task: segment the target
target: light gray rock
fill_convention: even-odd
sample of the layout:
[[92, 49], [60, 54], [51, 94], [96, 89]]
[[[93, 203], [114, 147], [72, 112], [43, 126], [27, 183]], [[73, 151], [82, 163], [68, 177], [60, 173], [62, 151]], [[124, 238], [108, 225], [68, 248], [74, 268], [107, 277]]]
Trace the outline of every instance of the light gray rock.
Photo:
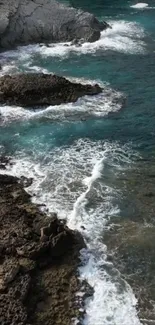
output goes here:
[[0, 0], [0, 47], [5, 48], [13, 47], [13, 46], [39, 42], [51, 42], [70, 41], [83, 38], [86, 41], [92, 42], [99, 39], [101, 30], [105, 29], [110, 26], [104, 22], [100, 23], [92, 14], [73, 8], [64, 5], [53, 0]]

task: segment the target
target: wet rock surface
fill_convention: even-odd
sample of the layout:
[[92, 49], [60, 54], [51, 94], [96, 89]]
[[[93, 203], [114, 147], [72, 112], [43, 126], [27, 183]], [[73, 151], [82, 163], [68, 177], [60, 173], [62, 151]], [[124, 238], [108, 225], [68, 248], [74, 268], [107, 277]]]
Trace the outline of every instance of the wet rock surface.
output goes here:
[[87, 95], [96, 95], [102, 92], [102, 90], [99, 85], [85, 85], [71, 82], [65, 78], [54, 75], [45, 74], [41, 73], [32, 73], [28, 74], [21, 74], [10, 76], [11, 75], [6, 75], [0, 78], [0, 103], [3, 104], [16, 105], [20, 105], [24, 107], [35, 107], [51, 105], [58, 105], [62, 103], [74, 102], [80, 97]]
[[155, 212], [155, 190], [154, 185], [155, 171], [154, 164], [148, 166], [144, 161], [143, 165], [139, 164], [136, 169], [131, 171], [122, 179], [124, 184], [123, 187], [124, 196], [128, 197], [128, 203], [127, 207], [129, 210], [127, 215], [122, 216], [112, 219], [109, 224], [110, 228], [104, 235], [104, 242], [107, 246], [110, 254], [110, 259], [132, 287], [138, 302], [137, 308], [140, 319], [143, 324], [155, 324], [155, 314], [154, 310], [155, 298], [155, 280], [154, 276], [155, 272], [155, 220], [154, 216]]
[[11, 158], [9, 157], [7, 157], [3, 155], [1, 155], [0, 158], [0, 169], [1, 169], [5, 170], [7, 165], [12, 165]]
[[[79, 299], [76, 291], [83, 290], [83, 295], [88, 285], [84, 283], [81, 284], [78, 279], [77, 268], [79, 262], [79, 249], [86, 247], [80, 234], [69, 229], [64, 222], [58, 219], [56, 214], [52, 214], [50, 218], [43, 214], [30, 200], [30, 196], [23, 188], [23, 184], [17, 178], [6, 175], [0, 175], [0, 324], [7, 325], [28, 325], [33, 324], [38, 325], [43, 324], [55, 325], [59, 324], [70, 325], [75, 318], [82, 319], [84, 313], [84, 302], [80, 295]], [[93, 293], [89, 288], [90, 295]], [[83, 308], [80, 312], [79, 307]]]

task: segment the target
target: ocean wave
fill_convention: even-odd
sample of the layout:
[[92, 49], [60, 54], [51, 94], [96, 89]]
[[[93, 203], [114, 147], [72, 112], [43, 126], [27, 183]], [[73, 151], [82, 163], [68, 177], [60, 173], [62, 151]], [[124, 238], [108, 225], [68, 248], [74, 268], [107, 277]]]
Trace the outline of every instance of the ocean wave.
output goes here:
[[102, 32], [99, 40], [93, 43], [85, 43], [80, 46], [72, 45], [69, 43], [50, 44], [49, 46], [43, 45], [40, 49], [36, 48], [35, 50], [40, 52], [40, 55], [47, 57], [51, 56], [52, 57], [59, 57], [61, 58], [69, 56], [71, 54], [75, 54], [79, 55], [84, 54], [95, 54], [99, 51], [107, 51], [112, 50], [118, 52], [133, 54], [145, 52], [145, 44], [143, 40], [144, 35], [144, 31], [142, 27], [138, 24], [133, 22], [128, 22], [121, 20], [123, 21], [109, 21], [108, 23], [111, 25], [112, 29], [108, 29]]
[[33, 59], [34, 55], [39, 55], [44, 58], [49, 57], [56, 57], [62, 60], [67, 57], [71, 55], [81, 55], [90, 54], [94, 55], [98, 53], [98, 51], [103, 51], [105, 52], [111, 50], [113, 51], [131, 54], [141, 53], [145, 53], [145, 43], [143, 40], [145, 34], [143, 28], [138, 24], [134, 22], [129, 22], [122, 20], [116, 21], [112, 20], [108, 22], [112, 27], [112, 29], [108, 29], [102, 32], [99, 40], [93, 43], [89, 43], [87, 42], [79, 46], [74, 45], [70, 42], [63, 43], [41, 44], [32, 45], [20, 47], [16, 50], [7, 51], [0, 54], [2, 64], [6, 62], [6, 65], [8, 65], [10, 60], [12, 66], [13, 65], [16, 64], [16, 61], [26, 69], [35, 71], [39, 69], [39, 67], [33, 66]]
[[106, 247], [103, 243], [102, 237], [108, 220], [113, 216], [117, 217], [119, 213], [119, 208], [117, 204], [117, 198], [122, 194], [114, 186], [117, 177], [117, 173], [129, 167], [134, 159], [135, 155], [127, 145], [122, 147], [117, 143], [102, 142], [102, 141], [93, 142], [88, 140], [78, 140], [71, 145], [44, 151], [42, 155], [35, 151], [33, 156], [25, 156], [23, 152], [18, 152], [12, 166], [8, 167], [7, 172], [16, 176], [26, 175], [34, 180], [31, 186], [27, 189], [30, 194], [36, 194], [32, 198], [33, 202], [45, 205], [49, 213], [53, 211], [57, 212], [60, 217], [66, 219], [70, 227], [81, 231], [87, 243], [87, 249], [81, 252], [81, 258], [84, 264], [79, 269], [81, 279], [86, 279], [94, 289], [94, 295], [92, 299], [86, 302], [86, 316], [84, 321], [84, 325], [103, 325], [101, 324], [110, 325], [116, 324], [129, 325], [139, 325], [136, 309], [136, 300], [130, 287], [121, 277], [118, 271], [114, 269], [112, 264], [107, 262], [107, 254]]
[[[124, 104], [125, 100], [124, 95], [120, 92], [116, 91], [112, 89], [107, 85], [98, 81], [92, 82], [97, 84], [98, 82], [103, 89], [102, 93], [96, 96], [85, 96], [81, 98], [75, 103], [70, 103], [52, 106], [48, 106], [47, 108], [41, 109], [43, 108], [37, 109], [28, 109], [20, 107], [4, 106], [0, 106], [0, 125], [7, 123], [11, 123], [12, 121], [31, 120], [38, 120], [42, 118], [46, 118], [55, 121], [62, 121], [87, 119], [91, 117], [103, 117], [107, 115], [112, 112], [116, 112], [120, 110]], [[75, 78], [68, 78], [72, 81], [76, 82], [80, 82], [84, 84], [88, 83], [92, 84], [91, 80], [87, 80]]]

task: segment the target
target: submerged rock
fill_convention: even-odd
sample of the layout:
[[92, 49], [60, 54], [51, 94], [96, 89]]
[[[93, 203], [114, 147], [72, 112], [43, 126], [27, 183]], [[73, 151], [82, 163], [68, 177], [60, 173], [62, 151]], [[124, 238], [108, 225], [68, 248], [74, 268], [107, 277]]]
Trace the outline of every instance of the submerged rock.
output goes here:
[[0, 103], [12, 105], [20, 105], [26, 107], [39, 106], [54, 105], [58, 105], [62, 103], [74, 102], [80, 97], [87, 95], [95, 95], [103, 91], [102, 90], [99, 85], [85, 85], [78, 83], [74, 83], [64, 78], [59, 76], [40, 73], [31, 73], [29, 74], [21, 74], [10, 76], [11, 75], [6, 75], [0, 78]]
[[[85, 247], [83, 239], [79, 233], [71, 230], [54, 214], [50, 217], [45, 216], [30, 200], [30, 196], [26, 193], [18, 179], [11, 176], [4, 175], [0, 175], [0, 277], [0, 324], [7, 325], [29, 325], [33, 324], [38, 325], [42, 324], [55, 325], [59, 324], [70, 325], [73, 318], [81, 318], [84, 313], [84, 301], [77, 301], [76, 291], [90, 289], [85, 283], [80, 284], [78, 279], [77, 268], [79, 262], [79, 253], [80, 249]], [[43, 235], [47, 236], [46, 241], [41, 240]], [[83, 308], [82, 314], [79, 308]]]
[[96, 17], [92, 14], [73, 8], [67, 6], [54, 0], [4, 0], [0, 0], [0, 47], [8, 48], [13, 46], [41, 42], [50, 42], [71, 41], [74, 39], [80, 39], [84, 37], [85, 41], [93, 42], [99, 39], [101, 31], [109, 27], [109, 25], [105, 22], [99, 22]]

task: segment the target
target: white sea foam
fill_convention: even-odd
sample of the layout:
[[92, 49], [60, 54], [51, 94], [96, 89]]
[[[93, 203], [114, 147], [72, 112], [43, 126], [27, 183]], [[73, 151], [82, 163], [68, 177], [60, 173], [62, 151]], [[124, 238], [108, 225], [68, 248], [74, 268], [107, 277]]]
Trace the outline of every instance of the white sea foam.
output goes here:
[[2, 61], [2, 67], [0, 71], [0, 76], [2, 76], [6, 74], [14, 73], [18, 72], [18, 69], [15, 63], [16, 62], [9, 62], [9, 64], [6, 64], [4, 60], [4, 66]]
[[[81, 46], [71, 45], [71, 43], [63, 44], [65, 43], [54, 44], [50, 44], [50, 46], [43, 45], [40, 49], [40, 54], [46, 57], [58, 57], [62, 58], [67, 56], [71, 54], [71, 53], [79, 55], [83, 54], [87, 54], [89, 53], [94, 54], [98, 51], [106, 51], [111, 50], [120, 52], [133, 54], [141, 52], [144, 52], [145, 48], [145, 44], [142, 39], [144, 35], [144, 31], [141, 26], [133, 22], [119, 21], [110, 21], [109, 23], [113, 29], [108, 29], [102, 32], [99, 40], [93, 43], [85, 43]], [[36, 50], [38, 51], [38, 47]]]
[[95, 290], [93, 300], [88, 301], [87, 308], [87, 315], [84, 321], [84, 325], [93, 325], [91, 324], [100, 325], [122, 325], [140, 325], [140, 322], [137, 316], [136, 307], [136, 300], [131, 289], [121, 278], [120, 274], [114, 269], [109, 265], [110, 274], [107, 273], [108, 265], [106, 261], [104, 265], [103, 259], [95, 259], [91, 253], [85, 267], [81, 268], [81, 277], [86, 278], [89, 283]]
[[[102, 32], [99, 40], [93, 43], [85, 43], [80, 46], [72, 45], [71, 42], [66, 43], [62, 43], [50, 44], [48, 46], [44, 44], [38, 45], [40, 44], [20, 47], [16, 50], [9, 51], [3, 52], [0, 56], [2, 62], [6, 62], [7, 67], [11, 61], [11, 65], [16, 64], [22, 66], [28, 70], [33, 70], [33, 59], [36, 54], [41, 56], [45, 58], [50, 57], [56, 57], [62, 60], [63, 59], [72, 55], [91, 54], [95, 55], [99, 51], [105, 52], [110, 50], [118, 52], [129, 53], [127, 54], [145, 53], [145, 44], [143, 40], [144, 34], [145, 34], [143, 28], [138, 24], [134, 22], [127, 22], [122, 20], [116, 21], [109, 21], [109, 23], [112, 27], [112, 29], [108, 29]], [[34, 69], [39, 71], [39, 67], [35, 65]]]
[[[86, 119], [92, 116], [97, 117], [102, 117], [107, 115], [112, 112], [116, 112], [120, 110], [123, 104], [125, 99], [122, 93], [112, 90], [109, 86], [98, 81], [97, 81], [103, 89], [103, 93], [96, 96], [85, 96], [81, 98], [75, 103], [69, 103], [60, 105], [50, 106], [46, 108], [42, 109], [25, 109], [21, 107], [0, 106], [0, 124], [9, 123], [16, 120], [34, 120], [40, 119], [43, 117], [52, 120], [56, 121], [73, 120], [77, 120]], [[88, 80], [73, 78], [69, 79], [76, 82], [87, 83], [92, 83], [92, 80]]]
[[17, 176], [26, 175], [34, 178], [34, 181], [28, 190], [31, 194], [36, 193], [32, 201], [46, 204], [49, 211], [54, 211], [58, 212], [59, 216], [67, 219], [69, 227], [78, 229], [82, 232], [87, 244], [87, 250], [81, 251], [81, 258], [83, 261], [83, 265], [80, 269], [80, 275], [81, 279], [86, 279], [94, 289], [94, 295], [92, 299], [87, 301], [86, 306], [87, 313], [84, 321], [84, 325], [140, 325], [136, 312], [136, 300], [130, 287], [122, 280], [118, 271], [113, 268], [112, 264], [107, 262], [106, 257], [106, 247], [103, 243], [102, 236], [108, 220], [112, 217], [119, 215], [119, 210], [117, 202], [121, 193], [114, 186], [118, 171], [123, 171], [126, 166], [130, 167], [132, 154], [129, 147], [125, 146], [121, 148], [117, 143], [92, 142], [87, 140], [78, 140], [70, 146], [58, 148], [51, 150], [45, 150], [44, 157], [35, 151], [33, 157], [24, 157], [22, 153], [17, 153], [17, 158], [7, 172]]
[[15, 120], [22, 119], [26, 119], [31, 117], [33, 113], [30, 111], [23, 109], [25, 108], [18, 107], [4, 106], [0, 106], [0, 122], [3, 123]]
[[134, 5], [131, 5], [132, 8], [139, 9], [147, 8], [148, 6], [148, 4], [146, 3], [138, 3]]
[[[94, 295], [92, 299], [87, 301], [86, 307], [87, 315], [84, 321], [84, 325], [139, 325], [136, 309], [136, 300], [130, 287], [122, 280], [120, 275], [107, 260], [107, 251], [102, 239], [103, 233], [109, 219], [119, 214], [119, 208], [118, 204], [121, 194], [114, 186], [117, 174], [122, 168], [120, 162], [129, 167], [131, 162], [129, 148], [121, 147], [116, 143], [112, 144], [108, 143], [79, 140], [71, 146], [57, 148], [51, 151], [45, 147], [43, 154], [39, 153], [36, 148], [40, 140], [36, 139], [33, 157], [19, 151], [13, 165], [6, 172], [18, 176], [25, 175], [34, 179], [33, 184], [27, 189], [33, 196], [34, 202], [46, 205], [48, 213], [55, 211], [62, 218], [67, 219], [68, 225], [81, 231], [87, 243], [87, 249], [80, 252], [83, 265], [80, 269], [80, 277], [87, 280], [94, 289]], [[11, 51], [1, 54], [4, 65], [2, 74], [12, 72], [16, 69], [20, 71], [19, 65], [31, 71], [42, 71], [40, 67], [33, 64], [33, 59], [36, 54], [42, 57], [56, 57], [63, 59], [72, 55], [91, 54], [95, 55], [99, 51], [113, 51], [133, 54], [145, 52], [145, 44], [143, 40], [144, 32], [139, 24], [122, 21], [108, 21], [113, 28], [102, 32], [100, 40], [92, 44], [86, 43], [79, 47], [74, 45], [61, 43], [57, 44], [20, 47], [15, 51]], [[103, 116], [112, 111], [118, 110], [121, 106], [118, 98], [121, 94], [113, 92], [106, 86], [103, 94], [93, 97], [82, 98], [77, 103], [50, 107], [45, 110], [31, 111], [20, 108], [0, 107], [1, 117], [4, 121], [20, 119], [36, 119], [44, 116], [48, 118], [63, 120], [65, 118], [94, 115]]]
[[149, 6], [149, 4], [145, 3], [138, 3], [134, 5], [129, 6], [132, 8], [142, 10], [150, 10], [148, 9], [152, 10], [150, 9], [155, 9], [155, 7]]

